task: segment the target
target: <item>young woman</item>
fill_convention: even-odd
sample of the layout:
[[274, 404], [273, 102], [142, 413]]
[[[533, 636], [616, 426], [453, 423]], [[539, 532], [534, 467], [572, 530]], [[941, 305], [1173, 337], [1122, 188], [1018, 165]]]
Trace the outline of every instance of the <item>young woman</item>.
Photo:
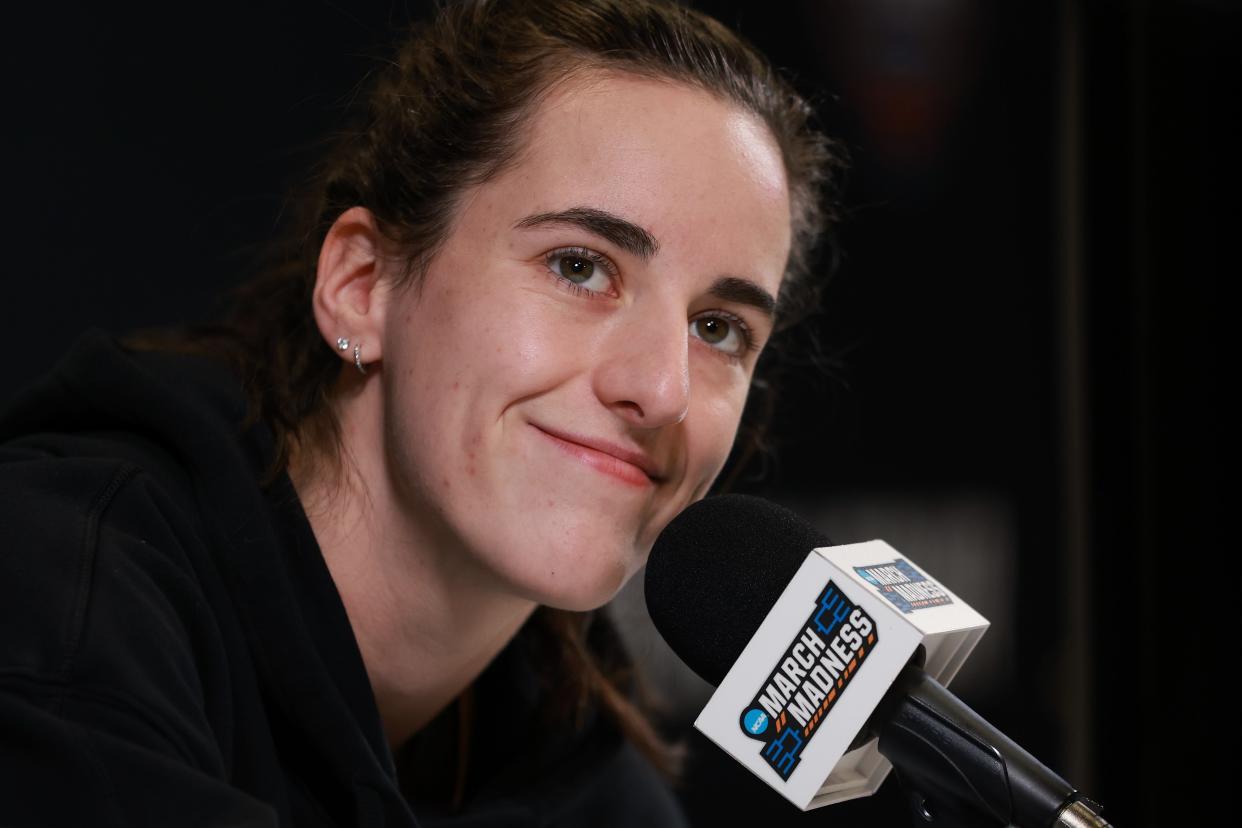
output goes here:
[[500, 0], [453, 5], [412, 35], [376, 80], [355, 128], [342, 135], [308, 198], [297, 251], [238, 294], [234, 316], [217, 329], [157, 340], [84, 338], [55, 373], [0, 417], [0, 510], [5, 537], [0, 574], [1, 823], [154, 825], [671, 824], [680, 817], [652, 764], [663, 748], [631, 701], [626, 663], [608, 626], [593, 614], [637, 571], [663, 525], [712, 486], [733, 445], [761, 349], [810, 285], [809, 252], [824, 220], [818, 193], [830, 158], [825, 140], [807, 124], [808, 109], [754, 52], [712, 20], [671, 4], [630, 0]]

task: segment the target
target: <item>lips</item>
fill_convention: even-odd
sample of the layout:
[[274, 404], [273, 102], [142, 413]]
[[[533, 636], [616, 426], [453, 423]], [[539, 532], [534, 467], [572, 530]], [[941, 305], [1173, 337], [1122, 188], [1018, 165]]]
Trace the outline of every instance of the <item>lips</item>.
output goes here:
[[661, 482], [662, 476], [654, 461], [640, 450], [597, 438], [553, 429], [532, 423], [533, 427], [557, 447], [594, 469], [628, 484], [641, 487], [651, 486]]

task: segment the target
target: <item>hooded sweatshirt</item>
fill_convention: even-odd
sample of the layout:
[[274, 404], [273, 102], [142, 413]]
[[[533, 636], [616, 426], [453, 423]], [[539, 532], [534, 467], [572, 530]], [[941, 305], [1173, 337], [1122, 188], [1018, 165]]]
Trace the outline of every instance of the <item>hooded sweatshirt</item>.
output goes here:
[[[258, 483], [273, 457], [273, 438], [263, 425], [243, 428], [246, 400], [225, 367], [198, 356], [128, 352], [103, 333], [84, 336], [51, 374], [0, 413], [0, 825], [149, 826], [677, 825], [683, 822], [675, 802], [653, 769], [600, 717], [556, 726], [535, 716], [543, 690], [531, 649], [520, 634], [474, 684], [474, 727], [456, 731], [448, 713], [407, 746], [411, 760], [393, 760], [350, 622], [292, 485], [284, 475], [265, 488]], [[458, 766], [463, 752], [470, 756], [468, 775], [427, 771]]]

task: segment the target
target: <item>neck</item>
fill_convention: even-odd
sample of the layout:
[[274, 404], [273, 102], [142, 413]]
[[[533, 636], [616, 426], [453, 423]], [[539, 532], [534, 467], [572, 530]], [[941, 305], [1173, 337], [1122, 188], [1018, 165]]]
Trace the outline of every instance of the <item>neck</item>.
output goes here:
[[372, 383], [340, 403], [337, 412], [344, 437], [339, 464], [295, 452], [289, 471], [346, 610], [365, 665], [389, 744], [395, 749], [420, 730], [466, 688], [511, 639], [536, 606], [533, 602], [508, 592], [458, 548], [455, 539], [433, 520], [402, 506], [387, 476], [379, 447], [366, 437], [383, 433], [367, 419], [367, 394], [376, 392]]

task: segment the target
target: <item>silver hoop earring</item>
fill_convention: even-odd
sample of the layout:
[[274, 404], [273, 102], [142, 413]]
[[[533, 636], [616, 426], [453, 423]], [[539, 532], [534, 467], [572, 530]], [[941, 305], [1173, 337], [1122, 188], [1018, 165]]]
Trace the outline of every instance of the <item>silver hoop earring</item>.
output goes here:
[[366, 375], [366, 370], [361, 360], [361, 341], [353, 346], [353, 351], [354, 363], [358, 371], [362, 374]]
[[349, 339], [345, 337], [339, 337], [336, 342], [338, 349], [343, 352], [349, 349], [350, 343]]

